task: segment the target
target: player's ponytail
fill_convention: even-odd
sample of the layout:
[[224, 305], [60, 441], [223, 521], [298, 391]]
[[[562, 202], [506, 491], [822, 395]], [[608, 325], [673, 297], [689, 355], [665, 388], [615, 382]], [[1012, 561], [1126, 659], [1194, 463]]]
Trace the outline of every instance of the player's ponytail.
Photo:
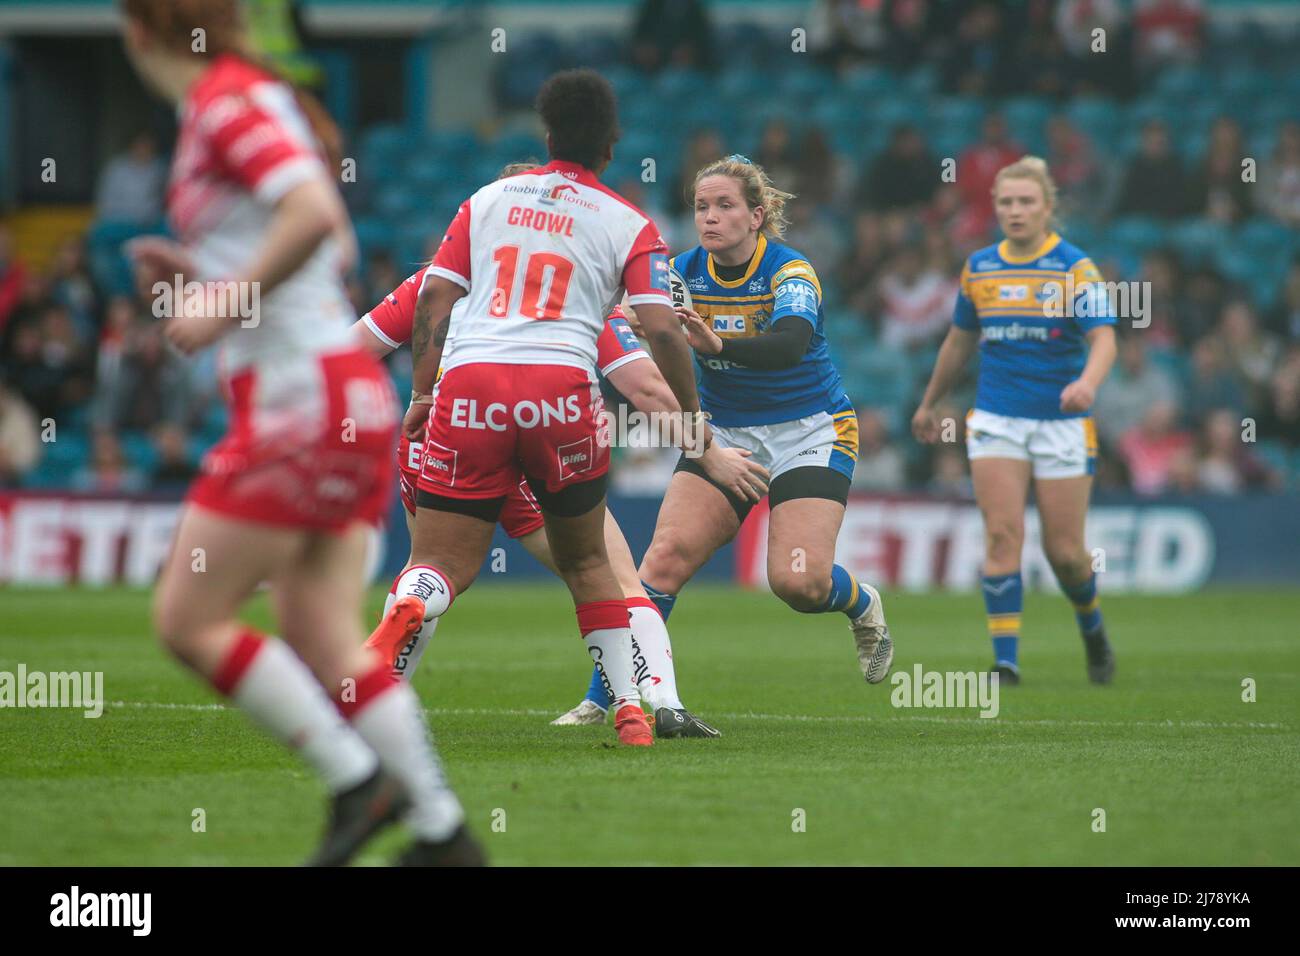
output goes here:
[[1060, 231], [1061, 225], [1055, 214], [1058, 204], [1058, 190], [1045, 159], [1032, 155], [1026, 155], [999, 170], [995, 178], [990, 194], [995, 198], [1000, 183], [1005, 179], [1029, 179], [1039, 184], [1042, 190], [1045, 202], [1052, 212], [1049, 222], [1050, 229]]
[[785, 214], [785, 207], [788, 200], [795, 198], [794, 194], [778, 189], [763, 168], [739, 153], [707, 164], [697, 172], [688, 201], [693, 206], [695, 190], [704, 179], [710, 176], [726, 176], [735, 180], [740, 184], [745, 202], [750, 209], [762, 208], [764, 213], [760, 231], [773, 239], [779, 240], [783, 238], [789, 222]]
[[232, 54], [273, 75], [289, 86], [295, 97], [299, 110], [307, 120], [333, 175], [337, 175], [342, 158], [342, 136], [339, 129], [317, 98], [282, 75], [269, 63], [253, 54], [248, 47], [239, 0], [121, 0], [123, 10], [128, 17], [137, 21], [167, 49], [173, 52], [211, 58], [224, 54]]

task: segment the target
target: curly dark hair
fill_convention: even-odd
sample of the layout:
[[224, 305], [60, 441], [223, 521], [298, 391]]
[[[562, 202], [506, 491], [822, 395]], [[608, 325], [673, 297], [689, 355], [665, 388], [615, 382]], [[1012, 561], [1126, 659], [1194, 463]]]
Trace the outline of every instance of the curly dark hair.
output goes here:
[[602, 76], [591, 69], [574, 69], [556, 73], [545, 82], [538, 94], [535, 106], [549, 133], [552, 158], [577, 163], [591, 170], [601, 166], [609, 149], [619, 138], [616, 97], [610, 83]]

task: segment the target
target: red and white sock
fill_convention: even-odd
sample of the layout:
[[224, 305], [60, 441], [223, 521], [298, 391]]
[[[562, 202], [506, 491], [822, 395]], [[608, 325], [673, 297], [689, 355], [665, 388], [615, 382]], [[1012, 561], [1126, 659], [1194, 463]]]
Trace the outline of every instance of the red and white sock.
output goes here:
[[632, 633], [645, 658], [648, 671], [638, 682], [638, 688], [642, 698], [654, 709], [661, 707], [682, 709], [683, 705], [678, 695], [669, 634], [660, 612], [649, 599], [641, 597], [627, 599]]
[[621, 599], [586, 603], [576, 608], [579, 627], [597, 669], [601, 673], [612, 707], [615, 711], [629, 703], [637, 703], [639, 699], [633, 659], [633, 641], [629, 621], [627, 601]]
[[414, 805], [405, 818], [407, 824], [421, 839], [445, 841], [464, 820], [464, 813], [445, 777], [440, 761], [430, 740], [418, 699], [409, 685], [393, 677], [387, 665], [379, 664], [357, 679], [353, 694], [342, 693], [337, 701], [340, 712], [378, 755], [379, 761], [386, 771], [403, 782]]
[[321, 775], [332, 792], [342, 792], [362, 782], [374, 772], [378, 762], [375, 752], [342, 717], [306, 664], [282, 641], [264, 636], [251, 629], [243, 629], [211, 679], [214, 686], [250, 716], [256, 724], [280, 742], [299, 753]]
[[394, 586], [394, 592], [398, 598], [415, 595], [425, 602], [425, 621], [431, 620], [445, 613], [455, 597], [455, 589], [448, 577], [436, 568], [429, 565], [414, 565], [403, 571], [399, 576]]
[[[435, 617], [425, 621], [419, 630], [396, 656], [392, 672], [395, 677], [410, 681], [425, 650], [431, 641], [441, 617]], [[386, 598], [383, 613], [385, 617], [397, 599], [396, 592], [401, 578], [400, 574], [394, 581]]]

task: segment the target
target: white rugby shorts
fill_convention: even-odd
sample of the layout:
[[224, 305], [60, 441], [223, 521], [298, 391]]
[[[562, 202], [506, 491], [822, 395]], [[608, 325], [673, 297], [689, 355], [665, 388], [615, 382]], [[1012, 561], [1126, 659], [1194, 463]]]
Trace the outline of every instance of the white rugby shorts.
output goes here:
[[1071, 478], [1094, 474], [1098, 450], [1095, 423], [1090, 416], [1065, 419], [1035, 419], [1004, 416], [973, 408], [966, 417], [966, 442], [970, 461], [985, 458], [1005, 458], [1032, 462], [1034, 477], [1044, 479]]

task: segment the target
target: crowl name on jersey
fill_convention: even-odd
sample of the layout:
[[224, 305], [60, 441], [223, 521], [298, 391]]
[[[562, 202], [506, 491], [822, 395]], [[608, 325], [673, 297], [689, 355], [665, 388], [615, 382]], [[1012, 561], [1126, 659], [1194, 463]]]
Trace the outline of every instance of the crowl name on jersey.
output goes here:
[[652, 219], [601, 183], [591, 171], [577, 164], [556, 160], [544, 166], [486, 184], [461, 205], [427, 273], [453, 281], [467, 291], [462, 312], [456, 317], [456, 350], [444, 370], [471, 363], [564, 365], [591, 370], [597, 361], [596, 342], [613, 304], [621, 300], [624, 288], [630, 305], [659, 303], [670, 307], [666, 247]]

